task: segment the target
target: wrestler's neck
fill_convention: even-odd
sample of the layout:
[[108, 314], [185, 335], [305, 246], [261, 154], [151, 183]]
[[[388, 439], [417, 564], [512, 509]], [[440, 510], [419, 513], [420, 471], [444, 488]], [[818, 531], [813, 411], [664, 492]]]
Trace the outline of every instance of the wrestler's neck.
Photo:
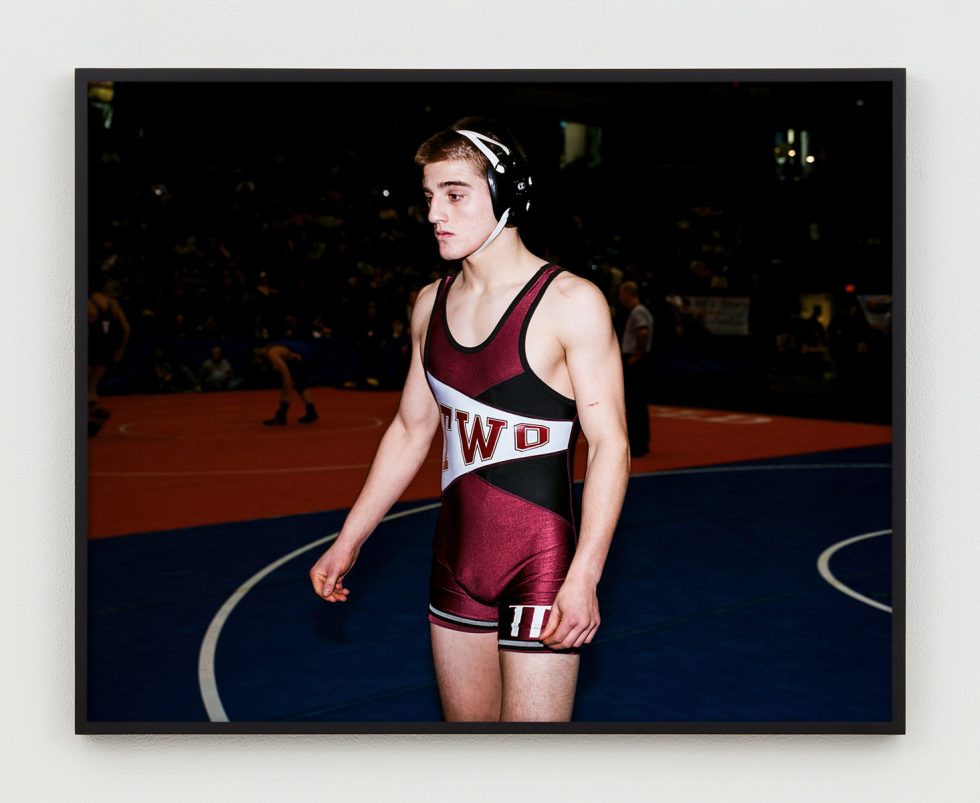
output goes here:
[[525, 282], [545, 264], [545, 260], [535, 255], [524, 245], [516, 228], [505, 228], [491, 244], [479, 254], [464, 258], [461, 264], [461, 275], [457, 281], [467, 288], [480, 292], [497, 288]]

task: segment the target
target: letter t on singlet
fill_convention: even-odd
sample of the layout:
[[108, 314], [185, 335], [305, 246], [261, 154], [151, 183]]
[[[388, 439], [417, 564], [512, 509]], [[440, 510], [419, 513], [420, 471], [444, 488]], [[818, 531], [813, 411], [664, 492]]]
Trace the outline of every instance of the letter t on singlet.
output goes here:
[[551, 609], [552, 606], [522, 605], [513, 605], [509, 607], [514, 608], [514, 616], [511, 627], [511, 636], [515, 638], [519, 636], [519, 631], [525, 608], [532, 608], [534, 612], [532, 618], [529, 635], [530, 638], [536, 638], [540, 635], [544, 619], [545, 612]]

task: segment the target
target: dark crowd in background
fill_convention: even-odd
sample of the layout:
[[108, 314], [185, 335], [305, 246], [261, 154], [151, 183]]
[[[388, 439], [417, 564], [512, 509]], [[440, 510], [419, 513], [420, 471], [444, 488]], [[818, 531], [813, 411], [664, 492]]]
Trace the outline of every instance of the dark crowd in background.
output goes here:
[[[654, 318], [650, 402], [888, 423], [890, 417], [892, 252], [889, 114], [874, 87], [725, 87], [650, 87], [665, 113], [649, 115], [653, 128], [640, 130], [625, 109], [642, 96], [527, 89], [485, 105], [523, 141], [539, 181], [538, 216], [522, 233], [532, 250], [595, 282], [606, 294], [619, 328], [626, 317], [616, 298], [620, 282], [634, 281]], [[284, 338], [312, 341], [320, 351], [318, 385], [366, 389], [399, 389], [410, 358], [409, 322], [418, 289], [454, 268], [438, 258], [411, 155], [422, 139], [472, 109], [456, 97], [453, 108], [432, 107], [406, 91], [387, 111], [363, 109], [357, 118], [321, 110], [310, 120], [295, 118], [304, 88], [283, 88], [279, 104], [253, 99], [259, 110], [242, 121], [243, 88], [227, 85], [180, 86], [106, 83], [89, 90], [88, 290], [104, 290], [118, 300], [132, 329], [126, 356], [105, 376], [102, 393], [201, 392], [276, 386], [277, 378], [253, 353], [255, 346]], [[793, 151], [804, 125], [813, 142], [809, 163]], [[222, 102], [240, 111], [222, 115]], [[372, 128], [359, 136], [354, 122]]]

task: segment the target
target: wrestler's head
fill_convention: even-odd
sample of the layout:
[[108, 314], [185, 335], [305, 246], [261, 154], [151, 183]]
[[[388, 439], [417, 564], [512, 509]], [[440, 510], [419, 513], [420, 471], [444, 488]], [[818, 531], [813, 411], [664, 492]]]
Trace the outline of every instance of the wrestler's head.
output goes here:
[[427, 140], [418, 150], [415, 160], [423, 169], [423, 187], [429, 208], [429, 222], [433, 224], [442, 256], [447, 259], [457, 259], [477, 254], [489, 246], [507, 226], [512, 227], [529, 209], [530, 178], [523, 150], [503, 128], [489, 120], [470, 117], [462, 119]]

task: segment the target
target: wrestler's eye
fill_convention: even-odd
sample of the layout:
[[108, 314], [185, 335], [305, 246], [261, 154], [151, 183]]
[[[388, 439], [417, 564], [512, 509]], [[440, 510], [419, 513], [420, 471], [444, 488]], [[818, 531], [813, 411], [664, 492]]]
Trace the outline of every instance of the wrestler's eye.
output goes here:
[[449, 193], [448, 197], [454, 202], [457, 202], [463, 198], [463, 195], [454, 193]]
[[430, 195], [425, 195], [424, 197], [424, 201], [427, 207], [432, 205], [431, 204], [432, 200], [432, 196]]

